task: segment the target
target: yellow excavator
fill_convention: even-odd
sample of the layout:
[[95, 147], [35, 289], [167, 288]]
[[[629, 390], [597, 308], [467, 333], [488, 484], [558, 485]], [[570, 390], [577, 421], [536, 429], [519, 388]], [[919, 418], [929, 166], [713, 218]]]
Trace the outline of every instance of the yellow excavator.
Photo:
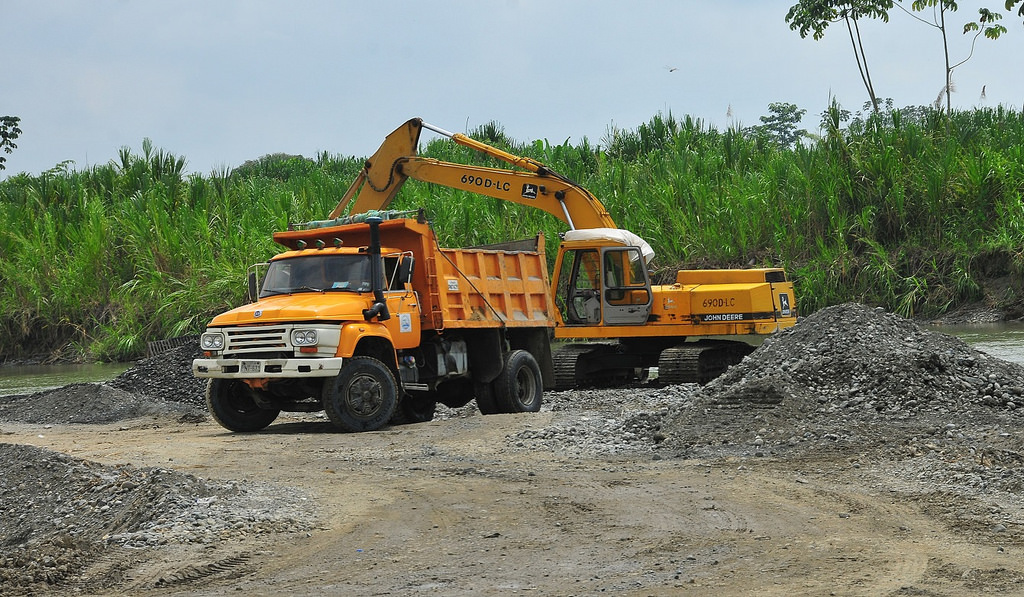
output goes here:
[[[351, 203], [351, 214], [386, 209], [408, 178], [480, 194], [543, 210], [566, 223], [569, 229], [562, 236], [554, 268], [551, 293], [557, 307], [555, 339], [570, 341], [554, 350], [554, 389], [608, 385], [646, 378], [650, 369], [657, 366], [661, 383], [707, 382], [754, 350], [754, 345], [735, 337], [769, 334], [796, 324], [797, 310], [793, 285], [781, 268], [702, 270], [679, 270], [673, 284], [652, 285], [648, 266], [655, 253], [642, 238], [618, 227], [602, 203], [585, 188], [533, 159], [514, 155], [461, 134], [450, 132], [413, 118], [388, 135], [329, 216], [339, 219]], [[417, 155], [419, 139], [424, 127], [457, 143], [503, 161], [520, 170], [510, 170], [446, 162]]]

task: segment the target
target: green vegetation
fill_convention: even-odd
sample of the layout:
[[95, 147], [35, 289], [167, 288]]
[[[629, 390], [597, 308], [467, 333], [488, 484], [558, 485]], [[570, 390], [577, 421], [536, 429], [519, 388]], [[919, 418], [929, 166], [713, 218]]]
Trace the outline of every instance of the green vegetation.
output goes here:
[[[998, 108], [946, 114], [932, 109], [889, 110], [844, 123], [845, 112], [835, 106], [825, 114], [820, 138], [789, 148], [762, 134], [716, 130], [694, 119], [659, 115], [635, 130], [611, 131], [601, 146], [514, 142], [493, 122], [473, 133], [477, 138], [519, 154], [536, 158], [584, 185], [604, 202], [620, 226], [642, 235], [655, 247], [661, 281], [678, 267], [783, 266], [796, 278], [802, 313], [849, 300], [884, 306], [905, 315], [935, 314], [982, 297], [982, 289], [992, 277], [1018, 280], [993, 297], [1005, 307], [1021, 300], [1020, 273], [1024, 266], [1024, 118], [1020, 112]], [[314, 159], [274, 154], [210, 176], [184, 173], [185, 160], [156, 149], [147, 140], [139, 153], [124, 148], [113, 162], [78, 173], [63, 164], [39, 176], [16, 175], [0, 185], [0, 357], [59, 352], [109, 360], [137, 357], [150, 340], [199, 331], [213, 314], [243, 302], [246, 266], [276, 252], [270, 234], [292, 222], [326, 218], [362, 165], [361, 159], [323, 154]], [[564, 225], [540, 211], [439, 187], [409, 181], [392, 207], [404, 209], [426, 208], [443, 242], [454, 247], [527, 237], [544, 230], [552, 246]], [[445, 160], [498, 165], [483, 156], [443, 139], [429, 142], [422, 153]]]

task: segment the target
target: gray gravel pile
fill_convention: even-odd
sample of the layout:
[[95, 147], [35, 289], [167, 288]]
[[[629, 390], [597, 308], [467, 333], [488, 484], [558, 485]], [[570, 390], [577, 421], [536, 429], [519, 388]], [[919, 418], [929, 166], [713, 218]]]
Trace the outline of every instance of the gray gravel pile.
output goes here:
[[996, 416], [1019, 420], [1024, 380], [1024, 367], [989, 356], [948, 335], [927, 331], [914, 322], [859, 304], [845, 304], [818, 311], [790, 329], [770, 338], [757, 350], [695, 395], [691, 405], [673, 409], [664, 420], [664, 432], [669, 438], [668, 445], [679, 447], [719, 444], [738, 444], [760, 449], [794, 447], [810, 440], [831, 444], [867, 447], [895, 440], [915, 440], [921, 437], [942, 437], [945, 425], [970, 420], [977, 423]]
[[661, 430], [663, 419], [671, 409], [688, 404], [699, 388], [695, 383], [662, 387], [651, 385], [611, 390], [574, 390], [546, 393], [541, 412], [549, 411], [566, 415], [557, 417], [552, 424], [542, 428], [528, 429], [505, 438], [508, 446], [515, 449], [552, 451], [564, 454], [599, 456], [654, 453], [665, 437]]
[[297, 490], [213, 482], [165, 469], [102, 465], [32, 446], [0, 444], [0, 586], [3, 594], [28, 592], [57, 584], [72, 577], [101, 552], [112, 547], [140, 548], [177, 544], [208, 544], [236, 540], [252, 534], [307, 532], [312, 528], [314, 517], [306, 497]]
[[[790, 329], [767, 339], [761, 347], [704, 388], [693, 385], [659, 386], [655, 384], [611, 390], [578, 390], [546, 393], [542, 410], [563, 414], [542, 428], [531, 428], [506, 438], [510, 448], [596, 455], [641, 454], [660, 456], [755, 456], [812, 454], [819, 450], [866, 451], [881, 447], [886, 457], [905, 458], [938, 454], [957, 460], [969, 452], [1016, 454], [1018, 438], [1006, 432], [1019, 428], [1024, 379], [1023, 367], [980, 353], [955, 337], [930, 331], [909, 320], [860, 304], [845, 304], [821, 310]], [[986, 468], [986, 483], [998, 483], [999, 466]], [[990, 429], [991, 433], [963, 435], [958, 429], [963, 423], [973, 429]], [[1010, 472], [1020, 470], [1016, 463], [1008, 464]], [[940, 476], [948, 471], [940, 467], [933, 474]]]
[[0, 396], [0, 420], [49, 424], [82, 423], [97, 424], [150, 416], [170, 416], [188, 422], [196, 422], [206, 418], [205, 395], [206, 380], [194, 378], [191, 371], [191, 361], [199, 355], [198, 345], [190, 343], [138, 361], [136, 365], [105, 384], [78, 383], [28, 395]]
[[179, 403], [159, 401], [147, 396], [132, 393], [103, 384], [89, 383], [78, 383], [27, 395], [0, 396], [0, 420], [47, 424], [83, 423], [90, 424], [106, 423], [148, 416], [168, 416], [188, 419], [206, 416], [197, 407]]
[[825, 309], [812, 315], [799, 325], [767, 340], [762, 347], [741, 364], [709, 384], [704, 393], [712, 404], [721, 406], [768, 405], [779, 404], [785, 396], [792, 402], [806, 402], [800, 408], [824, 408], [831, 412], [841, 409], [868, 410], [905, 417], [925, 411], [959, 413], [971, 412], [978, 406], [1014, 410], [1024, 394], [1024, 368], [979, 352], [953, 336], [927, 331], [912, 321], [860, 304], [845, 304]]
[[159, 401], [184, 403], [205, 407], [205, 391], [207, 380], [193, 377], [191, 368], [192, 360], [200, 356], [198, 343], [189, 343], [138, 361], [135, 365], [108, 383], [111, 387], [135, 394], [140, 394]]

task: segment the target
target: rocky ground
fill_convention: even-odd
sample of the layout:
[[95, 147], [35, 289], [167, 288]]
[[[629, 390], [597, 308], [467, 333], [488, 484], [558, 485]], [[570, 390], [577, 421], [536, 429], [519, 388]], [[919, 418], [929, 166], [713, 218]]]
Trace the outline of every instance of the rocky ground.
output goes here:
[[228, 434], [205, 417], [201, 383], [187, 373], [195, 349], [188, 345], [142, 361], [108, 384], [77, 384], [36, 395], [0, 397], [0, 479], [0, 593], [167, 594], [277, 593], [332, 594], [596, 594], [834, 594], [949, 595], [1023, 592], [1024, 504], [1020, 498], [1024, 467], [1024, 368], [980, 353], [958, 340], [879, 310], [851, 303], [823, 310], [768, 340], [744, 361], [705, 387], [648, 383], [636, 387], [547, 393], [541, 414], [481, 416], [473, 406], [439, 410], [435, 421], [364, 434], [336, 434], [317, 414], [284, 418], [260, 434]]

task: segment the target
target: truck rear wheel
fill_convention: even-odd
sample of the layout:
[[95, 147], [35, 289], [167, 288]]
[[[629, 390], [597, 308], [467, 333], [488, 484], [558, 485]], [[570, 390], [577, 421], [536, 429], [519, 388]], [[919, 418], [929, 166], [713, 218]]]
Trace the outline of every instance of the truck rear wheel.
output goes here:
[[372, 357], [353, 357], [346, 362], [336, 377], [325, 381], [322, 393], [322, 402], [328, 418], [343, 431], [350, 432], [373, 431], [386, 426], [394, 414], [398, 405], [397, 386], [393, 375], [384, 363]]
[[263, 429], [274, 421], [279, 414], [280, 410], [259, 408], [252, 395], [252, 390], [243, 382], [233, 379], [211, 378], [207, 384], [206, 395], [207, 406], [212, 416], [222, 427], [235, 432], [253, 432]]
[[543, 381], [540, 367], [532, 355], [526, 350], [513, 350], [506, 356], [503, 370], [493, 384], [496, 403], [499, 411], [505, 413], [536, 412], [540, 410], [543, 396]]

